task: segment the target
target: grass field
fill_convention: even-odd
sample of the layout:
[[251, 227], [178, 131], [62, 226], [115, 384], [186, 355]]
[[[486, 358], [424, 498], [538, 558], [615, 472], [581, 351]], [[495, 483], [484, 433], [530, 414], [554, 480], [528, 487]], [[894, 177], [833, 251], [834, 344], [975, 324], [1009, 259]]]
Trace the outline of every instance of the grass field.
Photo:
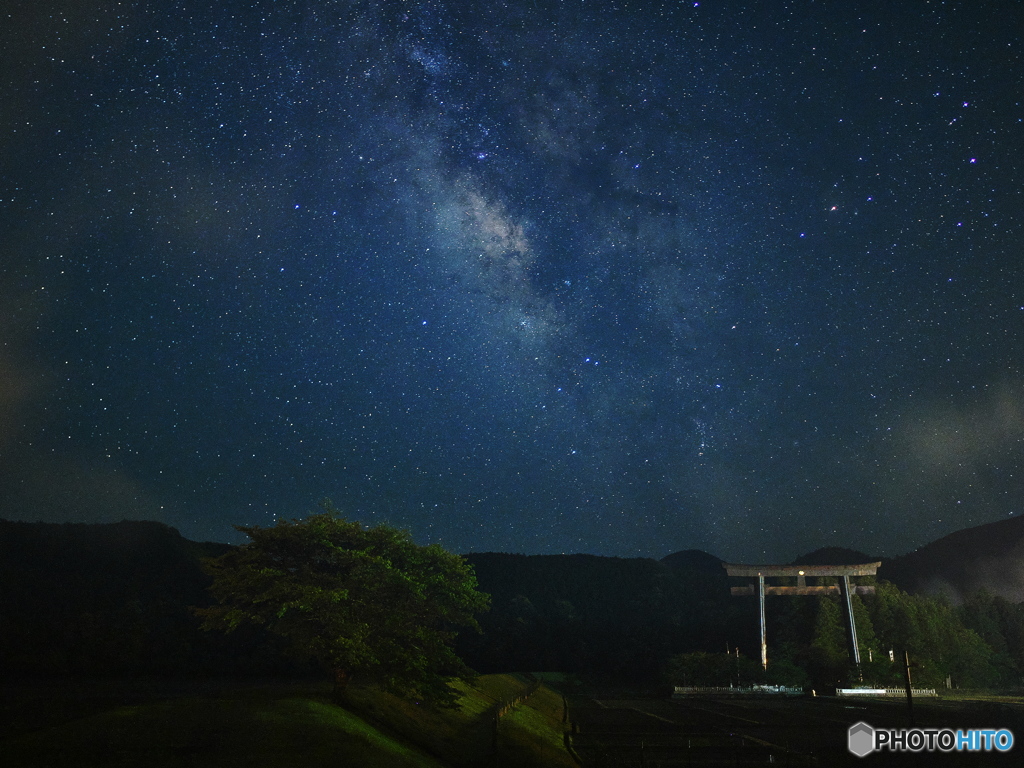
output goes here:
[[257, 768], [338, 766], [381, 767], [470, 768], [477, 766], [573, 766], [573, 762], [563, 745], [562, 698], [542, 685], [529, 699], [500, 720], [497, 750], [494, 754], [494, 709], [498, 702], [524, 690], [528, 681], [512, 675], [488, 675], [463, 688], [460, 709], [440, 709], [392, 696], [370, 687], [352, 687], [345, 707], [331, 703], [328, 686], [316, 682], [294, 683], [170, 685], [144, 681], [55, 683], [5, 688], [0, 723], [0, 762], [8, 768], [163, 767]]

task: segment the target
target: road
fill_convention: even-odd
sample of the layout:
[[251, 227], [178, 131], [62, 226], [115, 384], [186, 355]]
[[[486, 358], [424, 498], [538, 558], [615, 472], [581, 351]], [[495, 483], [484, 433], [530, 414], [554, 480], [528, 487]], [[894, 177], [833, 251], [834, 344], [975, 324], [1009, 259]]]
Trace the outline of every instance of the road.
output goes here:
[[940, 766], [1019, 766], [1024, 748], [1024, 706], [960, 701], [922, 700], [915, 702], [915, 724], [922, 728], [1010, 728], [1022, 742], [1008, 753], [960, 754], [923, 753], [911, 754], [875, 753], [860, 759], [847, 750], [847, 733], [850, 726], [862, 720], [875, 727], [902, 728], [909, 726], [907, 707], [901, 700], [868, 700], [826, 697], [758, 697], [689, 698], [684, 700], [647, 698], [579, 697], [570, 701], [573, 747], [587, 768], [677, 768], [681, 766], [826, 766], [830, 768], [849, 765]]

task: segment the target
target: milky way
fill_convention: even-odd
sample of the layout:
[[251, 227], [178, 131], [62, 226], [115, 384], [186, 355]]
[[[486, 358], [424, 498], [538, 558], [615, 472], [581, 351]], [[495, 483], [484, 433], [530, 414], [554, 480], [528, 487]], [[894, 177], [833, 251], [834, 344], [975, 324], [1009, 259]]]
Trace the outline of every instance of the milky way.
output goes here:
[[953, 530], [1022, 512], [1024, 280], [1021, 276], [1024, 120], [1020, 9], [1016, 3], [644, 3], [522, 3], [194, 2], [36, 3], [4, 11], [0, 175], [0, 428], [0, 517], [56, 521], [161, 519], [194, 539], [239, 540], [230, 527], [304, 515], [326, 496], [352, 518], [410, 528], [416, 538], [458, 550], [657, 556], [696, 547], [733, 560], [784, 560], [825, 544], [895, 555]]

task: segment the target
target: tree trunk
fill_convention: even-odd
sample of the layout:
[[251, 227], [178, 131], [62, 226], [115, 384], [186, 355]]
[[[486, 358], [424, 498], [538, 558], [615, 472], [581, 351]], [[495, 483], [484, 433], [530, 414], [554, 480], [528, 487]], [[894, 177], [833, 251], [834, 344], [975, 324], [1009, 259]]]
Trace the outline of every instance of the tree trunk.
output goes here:
[[336, 668], [332, 670], [333, 674], [333, 697], [336, 701], [340, 701], [344, 699], [347, 688], [351, 678], [350, 670], [345, 669]]

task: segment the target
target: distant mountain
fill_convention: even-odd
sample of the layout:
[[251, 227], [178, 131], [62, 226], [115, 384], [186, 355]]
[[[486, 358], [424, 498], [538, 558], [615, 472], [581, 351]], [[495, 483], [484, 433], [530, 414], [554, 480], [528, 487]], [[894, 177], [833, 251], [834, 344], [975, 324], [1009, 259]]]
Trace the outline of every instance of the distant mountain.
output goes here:
[[958, 531], [905, 555], [884, 560], [878, 574], [908, 592], [945, 596], [956, 604], [972, 594], [982, 589], [1015, 603], [1024, 601], [1024, 515]]
[[283, 665], [263, 649], [268, 643], [257, 633], [225, 635], [200, 631], [189, 606], [207, 604], [209, 577], [202, 571], [201, 558], [217, 556], [232, 549], [229, 544], [196, 542], [183, 538], [176, 529], [153, 521], [128, 521], [106, 524], [0, 522], [0, 680], [14, 676], [65, 675], [231, 674], [276, 671]]
[[208, 579], [199, 566], [200, 558], [220, 555], [232, 548], [228, 544], [200, 543], [183, 538], [176, 529], [154, 521], [125, 521], [107, 524], [35, 523], [0, 520], [0, 574], [4, 585], [22, 583], [30, 585], [33, 592], [58, 595], [61, 600], [102, 594], [106, 598], [137, 600], [158, 594], [188, 601], [203, 600]]
[[840, 547], [824, 547], [816, 550], [794, 560], [791, 564], [796, 565], [849, 565], [878, 562], [881, 558], [871, 556], [859, 551]]
[[[960, 604], [971, 595], [983, 589], [1014, 603], [1024, 602], [1024, 516], [957, 531], [903, 556], [883, 558], [843, 547], [824, 547], [795, 559], [791, 564], [824, 565], [843, 565], [882, 561], [877, 576], [893, 583], [908, 593], [945, 597], [955, 604]], [[717, 569], [721, 569], [722, 560], [698, 550], [687, 550], [665, 556], [661, 561], [684, 579], [707, 578]]]
[[706, 606], [715, 603], [729, 603], [729, 594], [730, 580], [723, 566], [724, 561], [701, 550], [686, 550], [671, 554], [661, 559], [660, 563], [668, 568], [679, 582], [684, 585], [693, 602]]
[[606, 557], [583, 554], [563, 555], [529, 555], [498, 553], [475, 553], [464, 556], [474, 568], [481, 589], [491, 595], [493, 606], [498, 609], [518, 598], [525, 598], [540, 613], [572, 611], [613, 621], [627, 617], [634, 618], [649, 611], [648, 600], [660, 601], [662, 593], [674, 586], [670, 573], [666, 567], [651, 559]]
[[577, 673], [602, 674], [649, 682], [657, 679], [665, 659], [685, 649], [718, 650], [728, 646], [728, 640], [753, 633], [738, 630], [735, 616], [743, 612], [731, 601], [725, 572], [718, 558], [693, 550], [670, 556], [662, 561], [643, 558], [628, 559], [587, 555], [521, 555], [498, 553], [478, 553], [465, 556], [476, 572], [480, 589], [492, 596], [492, 609], [480, 618], [485, 633], [477, 637], [468, 632], [459, 637], [459, 652], [470, 665], [482, 672], [510, 669], [555, 670]]
[[[270, 673], [291, 669], [275, 649], [275, 641], [259, 633], [202, 633], [188, 606], [207, 603], [209, 578], [199, 560], [231, 550], [231, 545], [188, 541], [167, 525], [153, 522], [126, 522], [100, 525], [0, 522], [0, 678], [14, 674], [203, 674]], [[528, 555], [481, 553], [465, 556], [475, 569], [480, 588], [492, 596], [492, 609], [480, 618], [484, 634], [460, 634], [459, 653], [480, 672], [514, 669], [554, 670], [656, 680], [666, 658], [683, 651], [741, 647], [745, 654], [757, 651], [744, 645], [756, 637], [756, 614], [749, 601], [732, 599], [722, 559], [699, 550], [684, 550], [660, 559], [599, 557], [591, 555]], [[883, 559], [879, 575], [910, 593], [941, 594], [958, 603], [983, 588], [1014, 603], [1024, 603], [1024, 517], [959, 531], [901, 557]], [[816, 550], [797, 559], [798, 564], [855, 564], [879, 559], [853, 550], [833, 547]]]
[[701, 550], [684, 550], [663, 557], [660, 562], [665, 564], [678, 573], [711, 572], [722, 571], [722, 560]]

